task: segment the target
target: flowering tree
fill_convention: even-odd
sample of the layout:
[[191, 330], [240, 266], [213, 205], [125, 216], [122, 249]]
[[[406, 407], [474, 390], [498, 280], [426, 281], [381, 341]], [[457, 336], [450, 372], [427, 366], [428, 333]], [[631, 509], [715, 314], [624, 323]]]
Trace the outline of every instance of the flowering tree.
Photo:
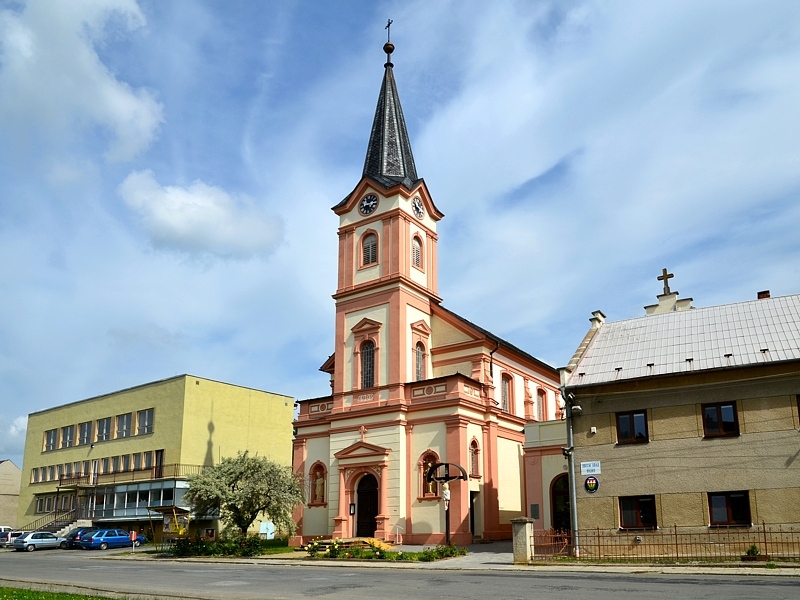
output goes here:
[[189, 477], [189, 489], [185, 495], [198, 514], [208, 514], [218, 510], [222, 521], [228, 526], [235, 527], [244, 535], [260, 513], [264, 515], [263, 519], [272, 521], [278, 530], [292, 533], [295, 526], [292, 517], [292, 510], [304, 501], [304, 485], [302, 479], [288, 467], [279, 465], [266, 457], [250, 456], [246, 450], [235, 457], [224, 458], [218, 465], [206, 468], [200, 474]]

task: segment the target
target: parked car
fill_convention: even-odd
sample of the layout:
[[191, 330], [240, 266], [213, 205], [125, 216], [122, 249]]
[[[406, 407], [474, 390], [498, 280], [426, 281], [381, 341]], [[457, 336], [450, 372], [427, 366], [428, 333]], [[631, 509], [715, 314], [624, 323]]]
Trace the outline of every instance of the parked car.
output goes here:
[[81, 548], [86, 549], [97, 549], [104, 550], [108, 548], [138, 546], [145, 542], [145, 538], [139, 534], [136, 534], [136, 540], [132, 541], [129, 532], [119, 529], [100, 529], [81, 536], [80, 541]]
[[5, 537], [2, 544], [3, 546], [8, 548], [13, 547], [13, 543], [16, 538], [26, 532], [19, 530], [15, 530], [13, 531], [5, 532]]
[[80, 527], [70, 530], [65, 536], [67, 543], [67, 548], [81, 548], [80, 541], [82, 536], [99, 530], [99, 528], [90, 526], [91, 527]]
[[35, 532], [24, 532], [15, 538], [13, 545], [14, 549], [18, 551], [26, 550], [27, 551], [33, 551], [38, 549], [59, 548], [66, 548], [66, 538], [56, 536], [52, 533], [43, 531], [37, 531]]

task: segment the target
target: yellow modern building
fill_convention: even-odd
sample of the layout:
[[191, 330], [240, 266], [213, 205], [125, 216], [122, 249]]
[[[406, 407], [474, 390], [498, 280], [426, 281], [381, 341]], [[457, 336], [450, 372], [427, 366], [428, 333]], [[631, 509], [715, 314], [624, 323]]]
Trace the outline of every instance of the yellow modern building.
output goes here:
[[[159, 521], [152, 534], [178, 533], [183, 529], [188, 508], [183, 501], [190, 475], [242, 451], [268, 457], [282, 465], [291, 465], [293, 397], [219, 382], [190, 375], [174, 377], [29, 414], [17, 522], [25, 528], [64, 527], [83, 520], [142, 531]], [[193, 521], [191, 528], [204, 535], [216, 534], [216, 521]]]

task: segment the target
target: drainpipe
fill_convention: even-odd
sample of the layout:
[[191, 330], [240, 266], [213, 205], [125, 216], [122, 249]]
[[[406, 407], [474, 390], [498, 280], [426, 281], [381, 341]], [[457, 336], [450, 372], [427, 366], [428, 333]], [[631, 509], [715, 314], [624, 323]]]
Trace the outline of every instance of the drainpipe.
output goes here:
[[490, 374], [493, 378], [493, 355], [499, 348], [499, 342], [498, 340], [494, 340], [496, 344], [495, 348], [491, 351], [490, 352]]
[[577, 484], [575, 470], [573, 423], [573, 415], [581, 414], [581, 406], [576, 406], [573, 414], [574, 396], [574, 395], [567, 391], [566, 386], [561, 386], [560, 392], [565, 404], [567, 431], [567, 447], [562, 449], [562, 452], [568, 460], [568, 472], [570, 499], [570, 511], [571, 533], [573, 554], [576, 558], [580, 557], [578, 516], [577, 509]]

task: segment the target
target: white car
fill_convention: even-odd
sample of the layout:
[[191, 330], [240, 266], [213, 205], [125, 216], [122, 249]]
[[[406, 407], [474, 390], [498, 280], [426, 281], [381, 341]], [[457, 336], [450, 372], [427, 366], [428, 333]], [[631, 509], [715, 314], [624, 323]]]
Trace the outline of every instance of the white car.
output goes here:
[[0, 544], [4, 547], [9, 548], [13, 547], [13, 543], [16, 538], [17, 537], [25, 532], [18, 530], [12, 530], [5, 533], [4, 537], [0, 537]]
[[38, 531], [40, 532], [26, 532], [16, 538], [13, 543], [14, 549], [18, 551], [26, 550], [27, 551], [33, 551], [38, 549], [59, 548], [66, 548], [67, 544], [66, 538], [56, 536], [49, 532]]

